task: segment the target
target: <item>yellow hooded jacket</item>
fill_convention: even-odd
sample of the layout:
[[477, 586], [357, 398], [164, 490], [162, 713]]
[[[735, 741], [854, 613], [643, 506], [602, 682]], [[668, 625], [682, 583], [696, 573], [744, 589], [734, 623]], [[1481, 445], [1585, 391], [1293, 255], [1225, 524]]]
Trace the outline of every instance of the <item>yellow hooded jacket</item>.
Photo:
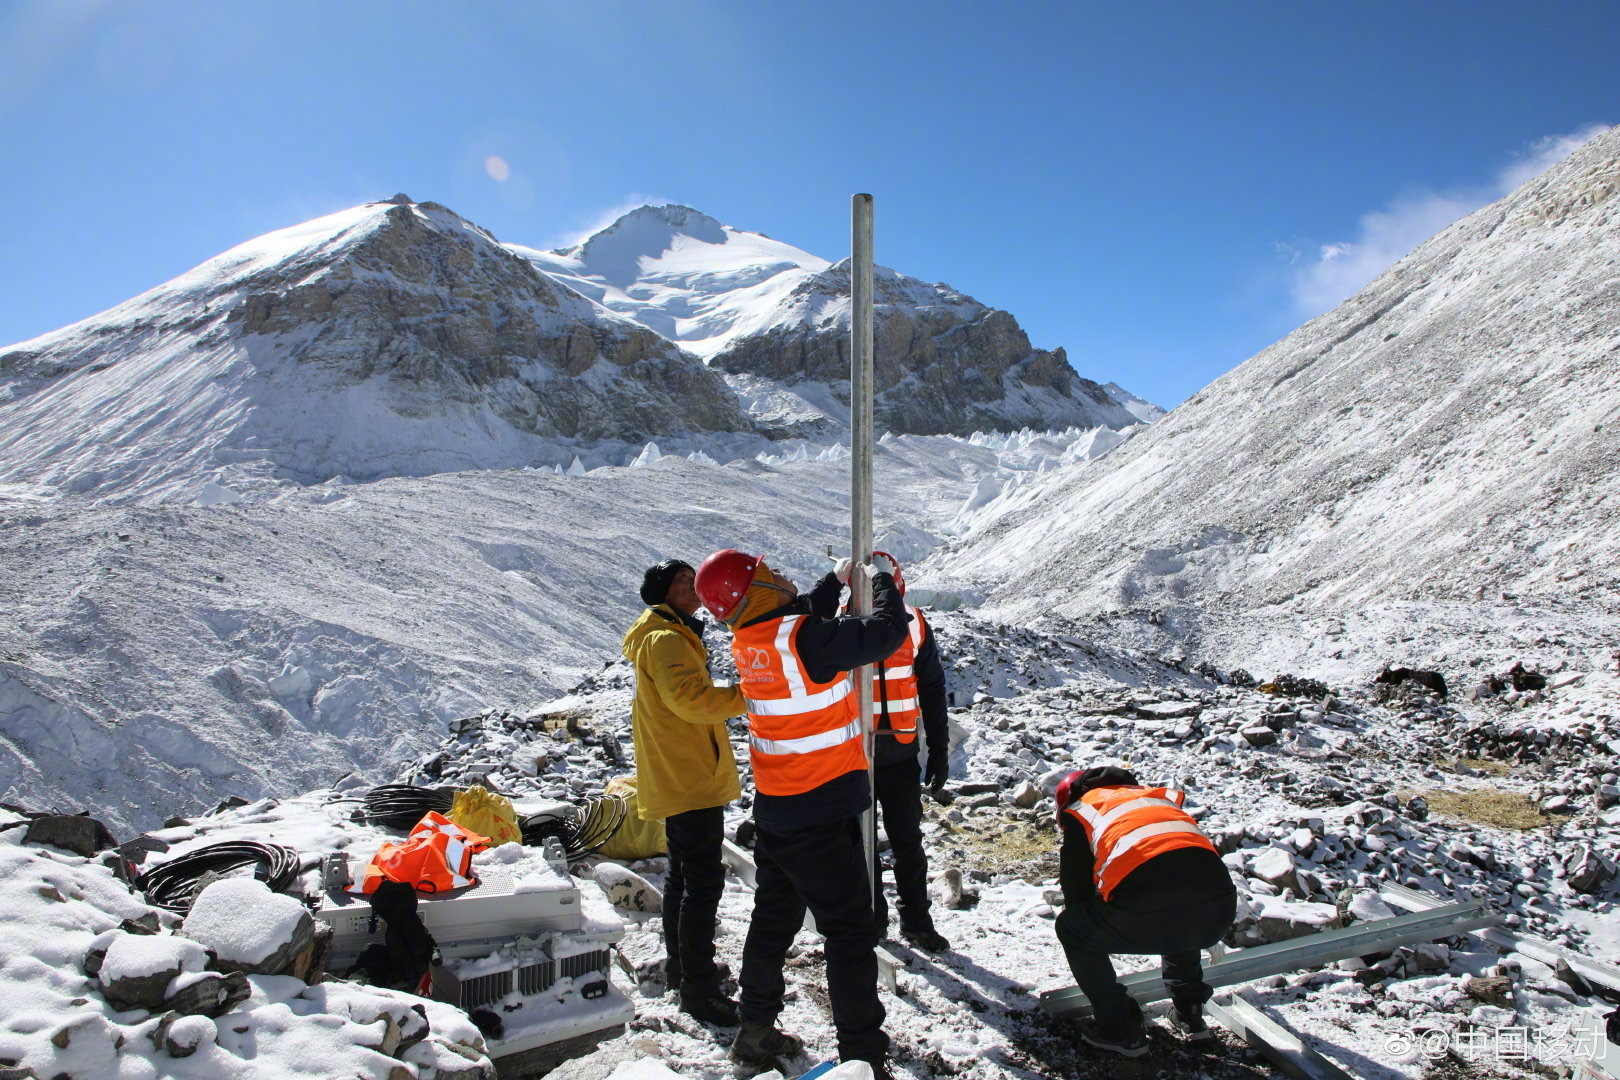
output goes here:
[[687, 811], [724, 805], [741, 795], [737, 768], [724, 720], [743, 713], [745, 705], [739, 688], [714, 686], [707, 669], [708, 650], [672, 607], [662, 604], [646, 610], [625, 635], [622, 651], [635, 670], [635, 694], [632, 706], [633, 738], [637, 764], [638, 815], [644, 820], [664, 819]]

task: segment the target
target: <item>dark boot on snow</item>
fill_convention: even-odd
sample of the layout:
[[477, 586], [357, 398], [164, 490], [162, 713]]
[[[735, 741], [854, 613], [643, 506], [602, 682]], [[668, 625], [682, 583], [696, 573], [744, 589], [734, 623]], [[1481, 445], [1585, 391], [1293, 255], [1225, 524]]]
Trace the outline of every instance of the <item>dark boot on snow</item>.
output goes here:
[[903, 926], [901, 930], [902, 939], [915, 947], [930, 953], [940, 953], [950, 950], [949, 942], [932, 925], [924, 926]]
[[680, 1010], [706, 1024], [724, 1027], [734, 1027], [740, 1024], [736, 1002], [725, 996], [716, 988], [680, 991]]
[[803, 1041], [799, 1037], [782, 1031], [771, 1025], [757, 1023], [743, 1018], [740, 1030], [732, 1046], [731, 1056], [739, 1061], [756, 1064], [765, 1062], [776, 1057], [790, 1057], [797, 1054], [803, 1047]]
[[1090, 1019], [1078, 1021], [1077, 1026], [1082, 1039], [1092, 1047], [1132, 1058], [1143, 1056], [1148, 1052], [1148, 1043], [1140, 1022], [1119, 1028], [1105, 1027]]

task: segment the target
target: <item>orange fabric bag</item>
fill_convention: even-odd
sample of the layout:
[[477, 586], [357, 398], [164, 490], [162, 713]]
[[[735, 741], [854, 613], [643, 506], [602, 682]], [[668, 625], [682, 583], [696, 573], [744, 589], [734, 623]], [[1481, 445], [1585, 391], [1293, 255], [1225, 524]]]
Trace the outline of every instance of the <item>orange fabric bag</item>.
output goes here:
[[365, 868], [359, 880], [348, 888], [348, 892], [371, 895], [384, 880], [408, 884], [420, 892], [438, 893], [477, 884], [478, 879], [472, 871], [472, 857], [490, 847], [489, 838], [470, 831], [436, 812], [429, 811], [402, 843], [389, 842], [382, 845]]

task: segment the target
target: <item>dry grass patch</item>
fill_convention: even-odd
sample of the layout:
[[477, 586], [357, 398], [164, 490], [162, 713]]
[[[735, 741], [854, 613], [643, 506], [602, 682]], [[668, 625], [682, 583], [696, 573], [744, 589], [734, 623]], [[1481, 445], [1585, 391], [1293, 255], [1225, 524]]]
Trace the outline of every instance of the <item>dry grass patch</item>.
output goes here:
[[1478, 772], [1493, 776], [1506, 776], [1513, 770], [1507, 762], [1486, 758], [1458, 757], [1457, 764], [1464, 765]]
[[1497, 789], [1486, 788], [1461, 791], [1442, 790], [1421, 792], [1432, 812], [1496, 828], [1516, 830], [1530, 830], [1550, 824], [1553, 819], [1539, 811], [1534, 801], [1525, 794]]
[[[931, 863], [937, 861], [940, 866], [955, 865], [964, 870], [979, 870], [989, 873], [1011, 873], [1035, 882], [1057, 877], [1061, 837], [1053, 827], [1002, 812], [970, 812], [966, 821], [950, 825], [950, 832], [928, 840]], [[944, 815], [929, 815], [937, 820]]]

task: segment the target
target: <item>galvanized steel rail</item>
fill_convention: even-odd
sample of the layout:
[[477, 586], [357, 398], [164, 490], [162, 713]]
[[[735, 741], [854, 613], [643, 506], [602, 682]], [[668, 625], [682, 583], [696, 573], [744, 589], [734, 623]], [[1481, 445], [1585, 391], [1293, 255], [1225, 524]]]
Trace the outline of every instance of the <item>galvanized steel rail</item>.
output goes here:
[[1273, 1062], [1281, 1072], [1295, 1080], [1353, 1080], [1352, 1076], [1310, 1047], [1302, 1037], [1268, 1017], [1256, 1007], [1236, 996], [1221, 1000], [1212, 1000], [1205, 1005], [1205, 1015], [1238, 1036]]
[[[1340, 959], [1391, 950], [1399, 946], [1461, 934], [1497, 924], [1501, 917], [1489, 911], [1482, 901], [1464, 901], [1285, 941], [1229, 952], [1219, 961], [1204, 968], [1204, 981], [1212, 987], [1226, 986], [1320, 965]], [[1092, 1006], [1077, 986], [1044, 992], [1039, 1002], [1047, 1014], [1056, 1018], [1084, 1018], [1092, 1015]], [[1169, 997], [1158, 968], [1128, 975], [1120, 980], [1129, 995], [1142, 1005]]]

